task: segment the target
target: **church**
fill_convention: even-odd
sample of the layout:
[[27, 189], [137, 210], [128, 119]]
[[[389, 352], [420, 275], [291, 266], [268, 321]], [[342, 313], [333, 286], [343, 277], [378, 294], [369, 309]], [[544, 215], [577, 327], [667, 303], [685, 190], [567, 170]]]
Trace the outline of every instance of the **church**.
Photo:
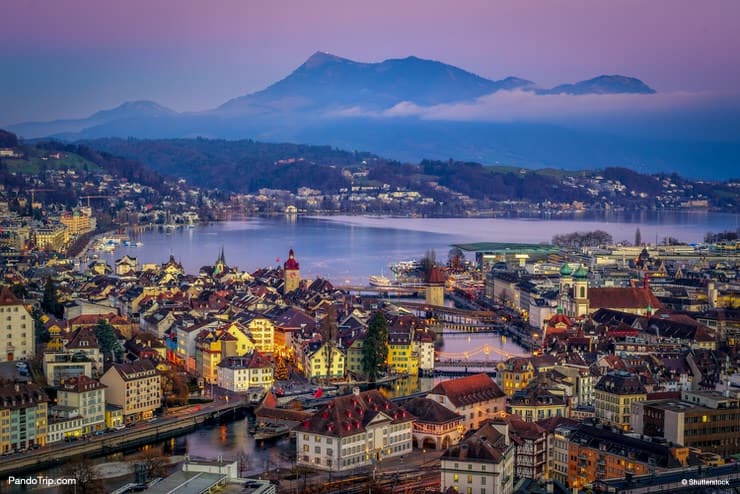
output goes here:
[[578, 318], [592, 313], [603, 308], [640, 315], [652, 314], [652, 312], [663, 307], [661, 303], [650, 290], [649, 279], [645, 274], [642, 286], [590, 288], [588, 282], [588, 269], [581, 264], [574, 270], [568, 263], [564, 263], [560, 270], [560, 305], [567, 316], [574, 318]]

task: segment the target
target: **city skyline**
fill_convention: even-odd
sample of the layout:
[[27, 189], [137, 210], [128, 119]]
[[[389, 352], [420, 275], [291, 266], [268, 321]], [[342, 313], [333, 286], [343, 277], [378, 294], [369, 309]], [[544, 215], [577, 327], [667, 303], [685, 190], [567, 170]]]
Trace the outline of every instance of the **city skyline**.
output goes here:
[[740, 42], [733, 20], [740, 14], [740, 5], [730, 1], [714, 1], [707, 5], [690, 2], [556, 2], [458, 2], [453, 9], [448, 2], [406, 2], [399, 6], [386, 1], [363, 4], [327, 1], [309, 5], [289, 0], [267, 4], [252, 2], [220, 2], [217, 6], [188, 2], [159, 1], [151, 5], [138, 1], [107, 6], [86, 0], [67, 2], [25, 2], [11, 0], [6, 9], [6, 22], [0, 38], [7, 51], [0, 58], [9, 76], [0, 81], [0, 126], [21, 121], [82, 117], [129, 100], [149, 99], [179, 111], [198, 111], [214, 108], [229, 99], [257, 91], [286, 76], [317, 49], [365, 63], [413, 56], [442, 61], [491, 79], [515, 76], [530, 79], [544, 87], [586, 79], [602, 74], [622, 74], [639, 78], [662, 93], [691, 93], [706, 98], [734, 98], [740, 77], [740, 57], [734, 49]]

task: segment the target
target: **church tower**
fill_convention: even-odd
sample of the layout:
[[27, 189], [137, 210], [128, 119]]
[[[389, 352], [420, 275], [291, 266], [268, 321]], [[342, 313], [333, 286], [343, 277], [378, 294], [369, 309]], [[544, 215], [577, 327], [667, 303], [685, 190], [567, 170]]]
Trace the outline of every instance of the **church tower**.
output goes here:
[[573, 284], [573, 270], [568, 263], [564, 263], [560, 269], [559, 290], [559, 306], [565, 308], [565, 312], [569, 314], [573, 311], [570, 310], [570, 303], [572, 295], [571, 293]]
[[575, 308], [575, 316], [578, 317], [588, 314], [589, 310], [588, 289], [588, 269], [582, 265], [573, 273], [574, 281], [574, 289], [573, 296]]
[[228, 268], [227, 263], [226, 265], [224, 250], [223, 245], [220, 254], [214, 266], [213, 274], [218, 275], [224, 273]]
[[289, 252], [289, 256], [284, 265], [284, 293], [286, 294], [294, 291], [299, 288], [300, 280], [300, 275], [299, 264], [295, 259], [294, 252], [292, 247]]
[[440, 306], [444, 306], [444, 290], [445, 278], [441, 269], [434, 265], [429, 272], [428, 281], [425, 291], [425, 302], [427, 305]]

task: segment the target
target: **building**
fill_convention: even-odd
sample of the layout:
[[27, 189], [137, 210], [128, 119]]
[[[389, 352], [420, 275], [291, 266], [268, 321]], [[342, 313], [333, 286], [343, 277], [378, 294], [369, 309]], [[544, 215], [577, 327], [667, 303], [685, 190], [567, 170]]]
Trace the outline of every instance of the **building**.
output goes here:
[[64, 380], [57, 389], [57, 406], [65, 407], [77, 410], [81, 418], [80, 429], [81, 434], [88, 434], [105, 429], [105, 400], [106, 386], [98, 381], [83, 375], [78, 377]]
[[427, 398], [413, 398], [404, 404], [404, 408], [415, 417], [413, 428], [413, 437], [415, 445], [420, 449], [427, 449], [431, 450], [446, 449], [461, 440], [464, 430], [462, 417], [435, 401]]
[[13, 383], [0, 385], [0, 452], [6, 453], [25, 449], [37, 445], [42, 446], [46, 444], [48, 413], [47, 404], [48, 398], [45, 392], [37, 385], [33, 383]]
[[322, 342], [311, 342], [306, 346], [306, 350], [303, 354], [303, 367], [305, 376], [310, 379], [342, 378], [345, 374], [345, 365], [346, 357], [344, 352], [341, 348]]
[[425, 302], [427, 305], [440, 306], [444, 306], [444, 291], [445, 277], [441, 269], [437, 266], [433, 266], [429, 273], [425, 290]]
[[352, 395], [337, 397], [295, 428], [297, 447], [297, 464], [323, 470], [339, 472], [372, 465], [388, 457], [402, 456], [412, 451], [412, 430], [414, 417], [404, 409], [395, 405], [375, 390], [360, 392], [356, 389]]
[[274, 381], [274, 364], [271, 358], [261, 353], [256, 351], [239, 357], [227, 357], [218, 364], [217, 369], [217, 385], [232, 392], [245, 392], [251, 387], [262, 387], [267, 390], [271, 387]]
[[34, 241], [37, 249], [54, 252], [60, 252], [68, 241], [68, 232], [67, 227], [60, 223], [55, 223], [35, 229]]
[[130, 364], [113, 364], [99, 380], [108, 388], [106, 392], [106, 402], [123, 408], [124, 423], [132, 423], [152, 418], [155, 410], [161, 406], [161, 378], [152, 362], [148, 360], [140, 360]]
[[[563, 439], [554, 443], [555, 450], [554, 457], [567, 458], [567, 473], [566, 477], [569, 487], [578, 489], [591, 485], [594, 481], [619, 478], [625, 478], [628, 474], [641, 475], [669, 470], [686, 466], [689, 453], [688, 448], [678, 446], [670, 447], [664, 444], [643, 440], [619, 433], [602, 426], [596, 427], [584, 424], [557, 428], [555, 433]], [[561, 450], [564, 446], [568, 450]]]
[[67, 227], [67, 229], [70, 235], [80, 235], [88, 232], [94, 230], [95, 226], [95, 219], [89, 215], [89, 208], [88, 213], [75, 209], [74, 211], [63, 213], [60, 218], [60, 222]]
[[35, 336], [33, 319], [21, 300], [15, 296], [8, 286], [3, 286], [0, 290], [0, 322], [3, 332], [5, 342], [1, 344], [0, 362], [32, 358], [35, 353]]
[[514, 466], [515, 448], [509, 439], [508, 428], [506, 424], [496, 427], [491, 424], [486, 424], [459, 444], [447, 449], [440, 458], [441, 490], [445, 493], [448, 489], [467, 494], [512, 494], [514, 486]]
[[548, 437], [547, 431], [536, 423], [526, 422], [516, 415], [507, 414], [495, 418], [491, 423], [496, 427], [507, 423], [510, 442], [514, 445], [515, 452], [514, 459], [514, 479], [544, 479], [547, 473], [548, 457], [547, 453]]
[[286, 294], [294, 291], [298, 289], [300, 285], [300, 269], [299, 264], [296, 260], [292, 247], [289, 252], [288, 260], [285, 261], [284, 266], [284, 293]]
[[271, 320], [263, 316], [254, 315], [246, 318], [239, 318], [239, 323], [242, 324], [246, 331], [250, 336], [257, 351], [264, 353], [273, 353], [275, 350], [275, 325]]
[[525, 388], [535, 376], [535, 369], [530, 359], [521, 357], [513, 357], [497, 364], [497, 383], [503, 390], [506, 395], [511, 396], [516, 392]]
[[631, 403], [645, 401], [647, 397], [647, 391], [638, 377], [625, 371], [616, 371], [603, 376], [594, 387], [594, 409], [596, 418], [606, 424], [616, 425], [625, 430], [629, 430], [630, 425]]
[[683, 391], [680, 399], [663, 399], [632, 403], [631, 426], [635, 433], [663, 438], [670, 444], [676, 444], [698, 449], [725, 457], [740, 453], [740, 399], [724, 395], [716, 391]]
[[463, 416], [463, 426], [465, 431], [479, 428], [482, 423], [500, 412], [504, 412], [506, 405], [506, 396], [496, 383], [486, 374], [482, 373], [476, 375], [440, 382], [427, 394], [427, 398], [434, 400], [459, 415]]
[[413, 375], [417, 375], [419, 371], [419, 355], [416, 351], [416, 346], [413, 341], [413, 328], [407, 327], [401, 330], [389, 328], [387, 345], [388, 347], [388, 353], [386, 363], [391, 371], [403, 374]]
[[63, 380], [83, 375], [92, 378], [93, 376], [93, 369], [96, 363], [83, 354], [78, 353], [56, 352], [48, 352], [43, 354], [43, 370], [47, 384], [55, 386], [59, 386]]
[[567, 403], [563, 396], [553, 393], [545, 387], [535, 384], [523, 390], [518, 391], [511, 397], [507, 406], [507, 412], [516, 415], [526, 422], [532, 422], [552, 417], [565, 417], [569, 415]]

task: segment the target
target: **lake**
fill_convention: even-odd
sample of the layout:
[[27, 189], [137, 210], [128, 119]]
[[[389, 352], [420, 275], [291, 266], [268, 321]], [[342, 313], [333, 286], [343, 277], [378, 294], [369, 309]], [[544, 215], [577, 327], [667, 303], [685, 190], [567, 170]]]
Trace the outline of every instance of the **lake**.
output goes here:
[[182, 264], [188, 273], [197, 273], [202, 266], [214, 264], [222, 247], [228, 264], [251, 272], [261, 267], [274, 266], [285, 261], [290, 248], [294, 249], [304, 278], [326, 277], [336, 284], [366, 284], [369, 276], [375, 274], [388, 274], [388, 266], [398, 261], [421, 258], [429, 248], [435, 250], [438, 260], [446, 260], [451, 244], [477, 242], [516, 242], [533, 243], [550, 242], [555, 234], [579, 231], [606, 230], [617, 241], [634, 241], [635, 230], [639, 227], [644, 241], [650, 242], [670, 236], [689, 243], [701, 242], [707, 231], [736, 230], [739, 215], [702, 212], [651, 213], [642, 212], [637, 214], [583, 215], [552, 219], [532, 218], [412, 218], [345, 216], [318, 217], [288, 216], [257, 218], [200, 225], [171, 231], [151, 230], [140, 234], [141, 247], [119, 247], [115, 252], [97, 254], [111, 264], [125, 254], [137, 257], [140, 263], [165, 263], [171, 254]]

